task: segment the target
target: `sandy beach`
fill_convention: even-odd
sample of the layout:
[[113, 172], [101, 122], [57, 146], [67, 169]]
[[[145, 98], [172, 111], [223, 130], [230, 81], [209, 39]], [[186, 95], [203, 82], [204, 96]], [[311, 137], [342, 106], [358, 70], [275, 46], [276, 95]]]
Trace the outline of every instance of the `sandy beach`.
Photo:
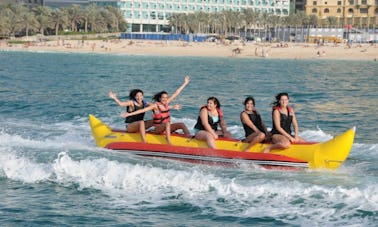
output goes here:
[[5, 41], [0, 41], [0, 50], [5, 51], [33, 51], [66, 52], [98, 53], [115, 54], [142, 55], [171, 56], [193, 56], [214, 57], [237, 58], [260, 58], [283, 59], [336, 59], [341, 60], [345, 59], [354, 60], [366, 60], [377, 61], [378, 57], [378, 44], [354, 44], [350, 46], [344, 43], [335, 44], [331, 43], [326, 43], [322, 45], [303, 43], [264, 43], [248, 42], [244, 43], [239, 41], [228, 42], [194, 42], [172, 41], [131, 40], [113, 39], [115, 40], [61, 40], [32, 43], [28, 45], [24, 44], [9, 44]]

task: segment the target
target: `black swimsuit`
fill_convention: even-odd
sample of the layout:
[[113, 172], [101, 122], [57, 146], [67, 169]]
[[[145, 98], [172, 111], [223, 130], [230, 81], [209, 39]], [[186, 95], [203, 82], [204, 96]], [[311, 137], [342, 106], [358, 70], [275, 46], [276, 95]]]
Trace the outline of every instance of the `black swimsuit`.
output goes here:
[[[251, 112], [253, 113], [249, 113], [246, 111], [241, 112], [241, 116], [244, 112], [247, 113], [249, 118], [256, 127], [262, 132], [266, 131], [263, 129], [261, 115], [256, 111], [255, 110]], [[253, 133], [256, 132], [246, 124], [244, 123], [242, 123], [245, 133], [245, 137], [247, 137]]]
[[[285, 114], [280, 111], [282, 110], [278, 109], [278, 110], [280, 113], [280, 124], [281, 126], [285, 131], [286, 132], [291, 135], [291, 128], [293, 116], [292, 113], [289, 108], [287, 108], [288, 114], [288, 115]], [[276, 128], [274, 123], [273, 121], [273, 125], [271, 133], [274, 135], [275, 134], [281, 134]], [[274, 111], [273, 109], [272, 116]]]

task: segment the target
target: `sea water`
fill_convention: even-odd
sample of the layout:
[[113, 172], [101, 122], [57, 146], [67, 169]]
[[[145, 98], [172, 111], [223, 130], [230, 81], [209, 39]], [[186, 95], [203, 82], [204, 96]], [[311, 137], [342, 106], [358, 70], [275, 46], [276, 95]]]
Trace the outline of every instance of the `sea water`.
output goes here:
[[[377, 134], [378, 106], [377, 75], [378, 63], [373, 61], [301, 60], [244, 59], [230, 58], [172, 57], [59, 53], [0, 52], [0, 226], [70, 226], [74, 225], [101, 226], [119, 225], [132, 226], [378, 226], [378, 160]], [[183, 83], [185, 75], [190, 75], [191, 81], [174, 102], [183, 105], [182, 111], [172, 111], [173, 122], [184, 122], [192, 132], [200, 108], [210, 96], [216, 96], [221, 102], [229, 130], [235, 138], [242, 138], [244, 133], [239, 119], [243, 100], [251, 94], [256, 100], [256, 105], [267, 125], [271, 128], [271, 103], [278, 92], [288, 92], [299, 123], [300, 135], [310, 141], [325, 141], [353, 126], [357, 126], [356, 137], [350, 155], [344, 164], [336, 171], [318, 170], [285, 171], [264, 169], [258, 166], [241, 166], [234, 168], [191, 164], [155, 158], [138, 157], [96, 147], [88, 123], [88, 115], [93, 114], [114, 128], [124, 128], [124, 120], [119, 115], [124, 109], [119, 107], [108, 96], [108, 91], [115, 91], [121, 100], [127, 100], [130, 89], [139, 88], [144, 91], [146, 100], [151, 101], [153, 94], [165, 89], [170, 95]]]

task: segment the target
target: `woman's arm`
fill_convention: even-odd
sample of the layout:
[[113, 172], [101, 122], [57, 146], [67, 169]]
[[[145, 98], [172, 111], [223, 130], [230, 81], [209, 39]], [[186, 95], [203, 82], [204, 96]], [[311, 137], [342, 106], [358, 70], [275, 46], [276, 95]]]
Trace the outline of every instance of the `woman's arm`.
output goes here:
[[131, 105], [134, 103], [130, 100], [123, 102], [118, 99], [116, 93], [115, 93], [111, 91], [108, 94], [110, 98], [112, 98], [118, 105], [122, 107], [126, 107]]
[[259, 117], [260, 115], [261, 124], [263, 131], [264, 129], [263, 133], [265, 133], [267, 137], [269, 135], [266, 125], [258, 111], [256, 111], [256, 113]]
[[295, 133], [294, 135], [296, 140], [300, 139], [299, 138], [298, 132], [299, 134], [299, 132], [297, 120], [295, 114], [293, 110], [293, 115], [292, 122], [294, 129], [294, 133]]
[[187, 75], [186, 77], [185, 75], [184, 83], [176, 90], [172, 96], [168, 98], [167, 102], [169, 103], [173, 101], [182, 91], [190, 81], [190, 77]]
[[224, 116], [220, 116], [220, 125], [223, 135], [223, 136], [228, 137], [225, 135], [228, 135], [226, 123]]
[[182, 109], [182, 105], [180, 104], [176, 104], [172, 106], [167, 107], [171, 110], [172, 109], [178, 110], [181, 110]]
[[131, 116], [146, 112], [155, 109], [153, 108], [157, 108], [156, 104], [153, 104], [149, 106], [139, 110], [132, 112], [128, 113], [130, 112], [127, 112], [121, 113], [121, 117], [125, 118]]

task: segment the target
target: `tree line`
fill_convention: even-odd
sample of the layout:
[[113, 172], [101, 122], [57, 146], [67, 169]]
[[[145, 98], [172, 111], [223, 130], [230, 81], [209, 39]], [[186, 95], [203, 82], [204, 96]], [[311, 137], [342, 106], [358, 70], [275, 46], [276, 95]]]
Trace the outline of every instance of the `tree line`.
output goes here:
[[104, 33], [123, 32], [127, 30], [127, 23], [121, 11], [117, 8], [110, 6], [100, 7], [94, 4], [83, 7], [79, 5], [73, 5], [68, 7], [58, 8], [53, 8], [46, 6], [35, 6], [30, 8], [23, 4], [0, 4], [0, 36], [7, 37], [16, 35], [27, 36], [32, 34], [55, 35], [59, 35], [59, 33], [68, 30], [73, 33], [77, 32], [92, 33]]
[[[318, 27], [339, 28], [343, 28], [345, 24], [344, 20], [333, 16], [320, 19], [315, 15], [307, 15], [303, 10], [286, 16], [280, 16], [265, 12], [258, 12], [251, 9], [244, 9], [241, 11], [224, 11], [215, 13], [197, 12], [188, 14], [180, 13], [172, 14], [169, 20], [170, 22], [170, 26], [174, 28], [174, 32], [179, 33], [201, 33], [210, 34], [208, 33], [223, 34], [238, 33], [256, 30], [265, 32], [277, 30], [279, 28], [314, 28]], [[351, 18], [353, 20], [352, 27], [367, 28], [375, 28], [376, 24], [362, 24], [362, 18]]]
[[[243, 9], [241, 12], [237, 11], [224, 11], [216, 13], [212, 13], [198, 12], [190, 14], [186, 14], [182, 13], [178, 14], [173, 14], [170, 19], [170, 26], [174, 28], [176, 33], [203, 33], [207, 34], [211, 33], [220, 34], [225, 34], [245, 32], [255, 29], [260, 30], [273, 30], [279, 27], [318, 27], [318, 19], [316, 15], [307, 15], [303, 12], [299, 12], [288, 16], [280, 16], [263, 12], [264, 13], [257, 12], [252, 9]], [[329, 18], [328, 25], [333, 25], [333, 18]]]

